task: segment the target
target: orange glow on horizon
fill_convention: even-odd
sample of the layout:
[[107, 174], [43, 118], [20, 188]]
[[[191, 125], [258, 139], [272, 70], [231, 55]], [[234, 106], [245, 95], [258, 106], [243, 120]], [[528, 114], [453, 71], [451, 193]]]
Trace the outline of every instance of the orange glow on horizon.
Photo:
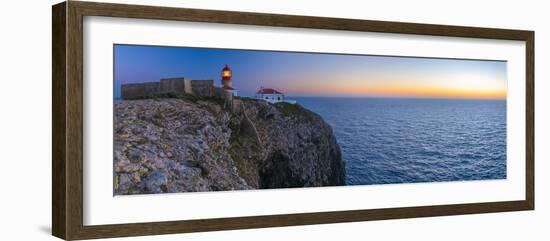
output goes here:
[[306, 89], [308, 90], [301, 89], [298, 94], [310, 94], [308, 95], [323, 94], [349, 96], [369, 96], [392, 97], [434, 98], [446, 98], [469, 99], [506, 99], [506, 88], [461, 88], [442, 86], [420, 85], [394, 85], [346, 86], [335, 84], [321, 86], [319, 85]]
[[506, 90], [468, 89], [461, 89], [445, 87], [433, 86], [428, 87], [424, 86], [420, 87], [412, 86], [388, 86], [386, 87], [376, 87], [371, 89], [366, 93], [373, 95], [388, 96], [411, 97], [443, 98], [454, 98], [477, 99], [506, 99]]

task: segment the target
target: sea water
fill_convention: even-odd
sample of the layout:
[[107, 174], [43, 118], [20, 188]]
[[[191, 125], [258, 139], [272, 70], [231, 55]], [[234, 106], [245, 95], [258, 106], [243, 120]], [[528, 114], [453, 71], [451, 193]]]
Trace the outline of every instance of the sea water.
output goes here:
[[352, 98], [288, 97], [308, 109], [320, 115], [331, 126], [341, 148], [343, 158], [346, 163], [346, 183], [350, 185], [405, 183], [472, 180], [506, 179], [506, 100], [470, 100], [424, 99], [372, 98]]

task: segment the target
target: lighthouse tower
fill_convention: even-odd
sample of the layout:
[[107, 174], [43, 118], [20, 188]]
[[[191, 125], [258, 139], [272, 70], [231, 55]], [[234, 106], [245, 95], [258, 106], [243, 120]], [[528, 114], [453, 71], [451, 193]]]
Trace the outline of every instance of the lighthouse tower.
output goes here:
[[233, 88], [232, 83], [232, 72], [228, 65], [226, 64], [224, 68], [222, 69], [221, 76], [222, 77], [221, 82], [222, 86], [220, 87], [222, 88], [224, 92], [228, 94], [228, 96], [237, 96], [237, 90]]
[[225, 89], [233, 90], [231, 76], [232, 78], [232, 74], [231, 70], [227, 64], [226, 64], [221, 73], [222, 77], [222, 87]]

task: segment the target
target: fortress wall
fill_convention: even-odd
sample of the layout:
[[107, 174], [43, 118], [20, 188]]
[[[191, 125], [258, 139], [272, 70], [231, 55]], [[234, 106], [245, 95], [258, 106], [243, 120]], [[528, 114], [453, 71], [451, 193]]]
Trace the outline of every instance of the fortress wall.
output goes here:
[[167, 78], [165, 79], [161, 79], [160, 81], [159, 92], [170, 93], [186, 93], [185, 78]]
[[193, 94], [203, 96], [213, 96], [215, 95], [214, 90], [214, 81], [212, 80], [192, 80], [191, 83], [191, 89]]
[[138, 97], [154, 93], [158, 93], [159, 91], [159, 82], [147, 82], [149, 83], [145, 83], [125, 84], [121, 85], [121, 98], [124, 99], [129, 99]]
[[191, 84], [191, 80], [189, 79], [185, 79], [184, 82], [185, 93], [189, 94], [193, 94]]
[[214, 87], [213, 90], [213, 96], [221, 98], [223, 98], [223, 92], [224, 92], [222, 88], [218, 87]]
[[191, 80], [183, 78], [171, 78], [161, 79], [160, 82], [135, 83], [129, 84], [121, 84], [121, 99], [129, 99], [159, 93], [182, 93], [193, 94], [201, 96], [217, 96], [227, 99], [225, 92], [221, 88], [218, 92], [214, 86], [214, 80]]

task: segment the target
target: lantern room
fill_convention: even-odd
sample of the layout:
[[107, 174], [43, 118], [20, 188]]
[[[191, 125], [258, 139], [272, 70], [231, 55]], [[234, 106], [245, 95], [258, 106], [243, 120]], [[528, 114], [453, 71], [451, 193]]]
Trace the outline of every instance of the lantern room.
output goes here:
[[227, 64], [226, 64], [224, 68], [222, 70], [222, 80], [231, 80], [231, 70]]

